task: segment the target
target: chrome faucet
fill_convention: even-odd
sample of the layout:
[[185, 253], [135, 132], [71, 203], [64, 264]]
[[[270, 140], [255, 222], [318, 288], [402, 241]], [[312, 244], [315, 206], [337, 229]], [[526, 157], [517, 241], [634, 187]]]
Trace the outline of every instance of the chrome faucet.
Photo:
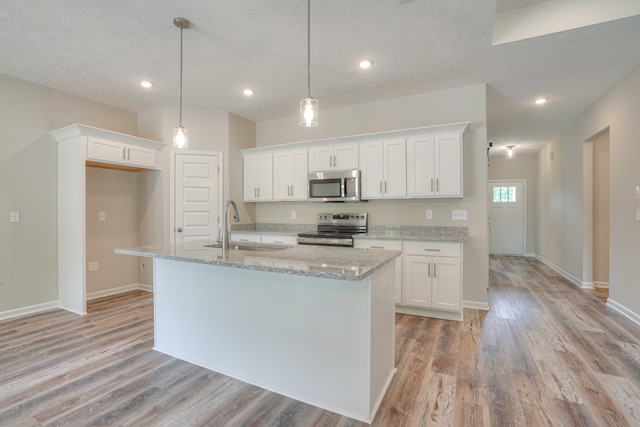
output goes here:
[[234, 222], [239, 222], [239, 216], [235, 202], [229, 199], [224, 206], [224, 212], [222, 224], [222, 232], [221, 247], [223, 251], [229, 250], [229, 242], [230, 238], [229, 234], [228, 213], [229, 205], [233, 205], [233, 216]]

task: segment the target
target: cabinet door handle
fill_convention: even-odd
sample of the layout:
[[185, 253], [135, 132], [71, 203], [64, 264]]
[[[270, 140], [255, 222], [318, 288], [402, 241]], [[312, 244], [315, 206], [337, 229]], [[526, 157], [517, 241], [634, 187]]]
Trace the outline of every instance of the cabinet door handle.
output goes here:
[[258, 199], [260, 196], [260, 187], [258, 187], [257, 189]]
[[379, 188], [380, 186], [380, 190], [379, 191], [381, 195], [383, 192], [383, 183], [381, 179], [380, 183]]
[[127, 160], [130, 160], [130, 148], [127, 148]]
[[439, 178], [436, 178], [436, 192], [439, 192]]
[[254, 197], [257, 198], [257, 187], [254, 187]]
[[435, 279], [436, 275], [436, 264], [434, 261], [433, 266], [433, 276]]
[[429, 261], [428, 266], [428, 272], [427, 277], [431, 277], [431, 264]]
[[386, 180], [385, 179], [384, 184], [385, 194], [388, 193], [388, 181]]
[[125, 160], [126, 158], [126, 147], [122, 147], [122, 159]]
[[434, 192], [434, 180], [435, 179], [431, 178], [431, 192]]

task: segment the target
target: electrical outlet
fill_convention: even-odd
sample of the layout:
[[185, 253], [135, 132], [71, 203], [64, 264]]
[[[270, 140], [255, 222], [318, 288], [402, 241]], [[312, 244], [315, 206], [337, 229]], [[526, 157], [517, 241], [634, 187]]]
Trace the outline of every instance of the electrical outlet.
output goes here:
[[142, 271], [146, 271], [146, 264], [145, 262], [141, 262], [140, 265], [141, 272]]
[[428, 220], [432, 219], [432, 210], [426, 210], [426, 219]]
[[99, 221], [106, 221], [106, 212], [104, 211], [99, 211], [98, 213], [98, 217]]
[[636, 186], [635, 191], [636, 199], [640, 199], [640, 186]]
[[452, 215], [451, 219], [454, 220], [467, 220], [467, 210], [452, 210]]
[[95, 261], [96, 262], [89, 262], [88, 264], [88, 268], [89, 272], [98, 271], [99, 269], [99, 262]]
[[640, 222], [640, 209], [637, 209], [636, 212], [636, 218], [637, 222]]
[[19, 223], [20, 221], [20, 212], [18, 211], [14, 211], [10, 212], [10, 222], [13, 223]]
[[291, 211], [291, 219], [296, 219], [297, 217], [296, 211]]

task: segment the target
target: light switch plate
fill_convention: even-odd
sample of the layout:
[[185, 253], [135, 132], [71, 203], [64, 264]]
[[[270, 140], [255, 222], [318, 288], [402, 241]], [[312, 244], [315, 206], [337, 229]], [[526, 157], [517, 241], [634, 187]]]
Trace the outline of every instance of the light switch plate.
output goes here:
[[640, 209], [637, 209], [636, 212], [636, 221], [639, 222], [640, 222]]
[[106, 212], [104, 211], [99, 211], [98, 213], [98, 217], [99, 221], [106, 221]]
[[452, 210], [452, 220], [467, 220], [467, 210]]
[[426, 219], [428, 220], [432, 219], [433, 215], [432, 217], [433, 213], [432, 215], [432, 210], [426, 210]]
[[98, 271], [99, 269], [99, 264], [96, 260], [95, 262], [89, 262], [88, 265], [88, 270], [89, 272]]
[[636, 186], [635, 191], [636, 199], [640, 199], [640, 186]]
[[13, 223], [19, 223], [20, 221], [20, 212], [18, 211], [14, 211], [10, 212], [10, 222]]

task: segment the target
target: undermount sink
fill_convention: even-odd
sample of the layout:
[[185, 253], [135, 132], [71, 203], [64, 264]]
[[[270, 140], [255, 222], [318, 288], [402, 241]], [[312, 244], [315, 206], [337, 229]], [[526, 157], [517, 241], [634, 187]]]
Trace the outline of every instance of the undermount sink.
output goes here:
[[[242, 245], [238, 245], [230, 244], [229, 247], [230, 250], [234, 250], [257, 251], [277, 251], [286, 249], [286, 247], [279, 247], [271, 246], [273, 247], [260, 246]], [[221, 249], [221, 244], [211, 244], [206, 246], [204, 247]]]

